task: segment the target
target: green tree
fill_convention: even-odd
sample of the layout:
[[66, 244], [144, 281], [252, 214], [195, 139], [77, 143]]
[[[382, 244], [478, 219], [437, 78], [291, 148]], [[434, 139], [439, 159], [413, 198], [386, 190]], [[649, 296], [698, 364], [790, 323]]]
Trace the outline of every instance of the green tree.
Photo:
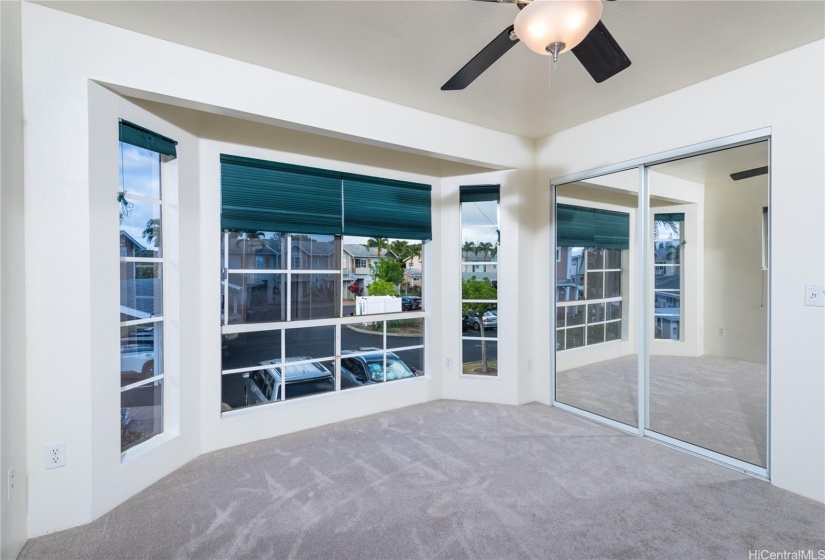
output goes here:
[[[497, 290], [492, 284], [489, 278], [478, 279], [474, 276], [462, 281], [462, 300], [497, 300]], [[488, 373], [489, 369], [487, 346], [482, 318], [484, 312], [496, 308], [496, 303], [463, 303], [462, 307], [463, 313], [472, 316], [477, 316], [479, 320], [479, 332], [481, 339], [481, 369], [480, 373], [484, 374]]]
[[486, 261], [487, 257], [495, 254], [495, 247], [492, 243], [488, 242], [482, 242], [477, 245], [477, 252], [483, 252]]
[[462, 251], [466, 260], [469, 256], [470, 253], [477, 254], [477, 250], [475, 242], [470, 241], [466, 241], [462, 246]]
[[390, 259], [381, 259], [372, 264], [371, 274], [375, 281], [384, 281], [394, 285], [399, 285], [403, 281], [404, 275], [404, 268], [401, 262]]
[[396, 296], [396, 288], [393, 283], [383, 280], [375, 280], [367, 288], [369, 296]]
[[402, 240], [393, 240], [389, 245], [389, 250], [395, 255], [397, 260], [402, 263], [408, 259], [410, 255], [411, 247], [408, 241]]
[[148, 220], [142, 233], [143, 238], [144, 238], [149, 246], [154, 245], [159, 248], [161, 247], [162, 239], [161, 223], [159, 218], [153, 218]]
[[368, 248], [377, 248], [377, 256], [381, 256], [383, 249], [387, 247], [390, 241], [386, 238], [378, 237], [367, 239], [366, 246]]

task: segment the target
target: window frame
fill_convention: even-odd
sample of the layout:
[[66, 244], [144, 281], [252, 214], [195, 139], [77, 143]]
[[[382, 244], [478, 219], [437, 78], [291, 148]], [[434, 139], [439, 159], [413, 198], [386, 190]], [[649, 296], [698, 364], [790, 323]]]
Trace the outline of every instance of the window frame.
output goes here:
[[[656, 244], [662, 240], [657, 240], [655, 228], [651, 228], [651, 236], [653, 253], [652, 257], [653, 275], [652, 280], [653, 294], [652, 311], [653, 315], [652, 330], [653, 339], [657, 342], [680, 342], [684, 340], [684, 319], [685, 311], [683, 302], [685, 279], [684, 270], [685, 248], [685, 219], [680, 221], [670, 220], [656, 220], [654, 214], [654, 224], [658, 221], [664, 223], [679, 223], [679, 263], [656, 263]], [[656, 302], [658, 293], [676, 293], [679, 298], [679, 313], [657, 313]], [[668, 276], [667, 271], [675, 269], [679, 275], [679, 288], [656, 289], [656, 277]], [[660, 322], [663, 326], [667, 322], [672, 333], [673, 328], [672, 317], [678, 320], [678, 331], [676, 337], [660, 337], [657, 332]]]
[[[484, 226], [465, 226], [469, 227], [483, 227], [496, 230], [497, 238], [495, 260], [474, 261], [476, 260], [464, 260], [464, 205], [471, 202], [459, 202], [459, 227], [461, 244], [459, 248], [459, 263], [461, 284], [460, 309], [463, 324], [464, 304], [492, 304], [497, 311], [499, 306], [498, 287], [498, 276], [499, 250], [501, 246], [501, 204], [500, 191], [496, 201], [496, 223]], [[498, 366], [498, 352], [499, 332], [497, 325], [493, 336], [489, 336], [489, 331], [485, 331], [484, 336], [466, 336], [465, 331], [461, 330], [461, 341], [459, 349], [459, 374], [460, 378], [483, 379], [500, 379], [500, 372]], [[472, 341], [484, 340], [483, 344], [492, 343], [496, 350], [496, 374], [465, 373], [464, 345], [467, 340]], [[476, 277], [475, 272], [486, 272], [483, 268], [491, 267], [497, 277], [494, 284], [496, 291], [496, 299], [464, 299], [463, 294], [464, 273], [469, 273], [471, 277]], [[464, 270], [469, 266], [471, 270]], [[477, 267], [484, 267], [478, 271]]]
[[[177, 157], [154, 151], [119, 140], [118, 147], [120, 171], [122, 177], [122, 170], [123, 145], [132, 146], [149, 151], [156, 155], [159, 168], [159, 198], [135, 194], [128, 194], [128, 201], [159, 205], [161, 232], [159, 250], [160, 257], [135, 257], [123, 256], [119, 246], [118, 261], [119, 270], [124, 263], [139, 264], [160, 264], [161, 313], [148, 318], [119, 321], [119, 334], [124, 327], [163, 324], [159, 342], [153, 340], [154, 360], [156, 365], [160, 354], [161, 372], [150, 377], [120, 387], [119, 393], [121, 414], [121, 431], [125, 428], [122, 424], [124, 409], [133, 407], [122, 407], [122, 397], [124, 393], [150, 385], [159, 387], [162, 395], [160, 409], [162, 430], [139, 442], [124, 449], [121, 436], [120, 462], [142, 453], [145, 449], [155, 445], [156, 441], [163, 441], [168, 436], [177, 404], [171, 396], [173, 391], [168, 390], [166, 380], [177, 375], [172, 366], [176, 361], [169, 358], [171, 349], [170, 338], [174, 338], [167, 328], [168, 324], [167, 320], [172, 302], [167, 301], [171, 292], [172, 280], [169, 273], [170, 247], [177, 244], [169, 237], [176, 228], [171, 227], [178, 217], [172, 215], [178, 185], [176, 163]], [[122, 358], [123, 346], [121, 342], [118, 356]]]

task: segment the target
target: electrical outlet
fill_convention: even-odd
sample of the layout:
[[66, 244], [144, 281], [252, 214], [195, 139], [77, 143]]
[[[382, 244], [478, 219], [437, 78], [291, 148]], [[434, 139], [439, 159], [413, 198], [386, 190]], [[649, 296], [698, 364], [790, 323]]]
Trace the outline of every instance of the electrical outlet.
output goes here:
[[450, 369], [452, 368], [451, 357], [446, 357], [445, 360], [445, 367], [446, 369]]
[[44, 460], [46, 469], [51, 469], [65, 466], [67, 462], [66, 459], [66, 450], [65, 443], [60, 443], [50, 444], [45, 447]]
[[718, 334], [720, 337], [724, 337], [726, 333], [725, 330], [725, 328], [721, 327], [718, 330]]
[[7, 500], [12, 501], [15, 489], [16, 482], [15, 475], [15, 469], [13, 465], [8, 471], [7, 482], [8, 491], [7, 494]]

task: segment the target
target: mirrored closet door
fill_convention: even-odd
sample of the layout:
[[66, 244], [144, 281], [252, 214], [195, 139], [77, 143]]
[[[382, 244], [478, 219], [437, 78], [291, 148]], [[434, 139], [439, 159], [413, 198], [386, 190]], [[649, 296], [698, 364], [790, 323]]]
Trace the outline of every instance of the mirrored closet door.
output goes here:
[[554, 395], [555, 405], [758, 475], [768, 477], [769, 195], [769, 140], [757, 138], [749, 141], [633, 165], [627, 169], [558, 181], [554, 186], [555, 256], [553, 307], [555, 360]]

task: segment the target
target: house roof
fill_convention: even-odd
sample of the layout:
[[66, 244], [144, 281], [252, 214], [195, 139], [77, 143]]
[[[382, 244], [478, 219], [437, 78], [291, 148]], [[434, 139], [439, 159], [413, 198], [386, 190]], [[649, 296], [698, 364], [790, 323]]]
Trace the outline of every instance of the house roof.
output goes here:
[[326, 256], [334, 254], [334, 243], [330, 242], [318, 242], [306, 240], [295, 240], [292, 245], [293, 249], [296, 247], [305, 253], [312, 256]]
[[135, 246], [136, 250], [146, 250], [146, 247], [139, 242], [132, 236], [124, 230], [120, 230], [120, 235], [125, 238], [129, 241]]
[[380, 257], [377, 252], [377, 248], [369, 248], [361, 244], [345, 244], [343, 247], [344, 251], [357, 258], [395, 258], [395, 254], [387, 248], [383, 249]]

